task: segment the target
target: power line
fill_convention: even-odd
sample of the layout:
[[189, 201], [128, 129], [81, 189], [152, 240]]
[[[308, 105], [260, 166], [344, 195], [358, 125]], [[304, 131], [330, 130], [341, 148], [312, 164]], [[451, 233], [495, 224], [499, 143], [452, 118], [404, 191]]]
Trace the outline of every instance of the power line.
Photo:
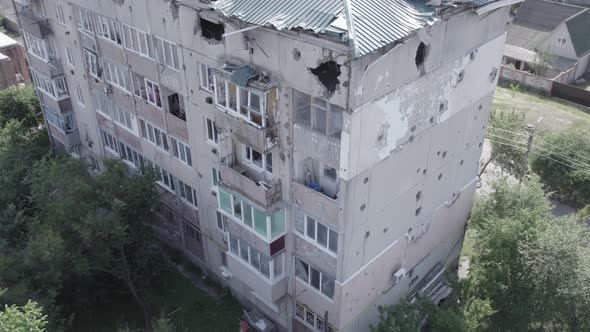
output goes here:
[[497, 130], [506, 132], [522, 136], [527, 137], [529, 136], [523, 133], [520, 133], [504, 129], [491, 126], [489, 126], [487, 127], [493, 130]]
[[[571, 168], [578, 168], [579, 165], [571, 164], [566, 164], [565, 162], [554, 159], [549, 156], [537, 151], [531, 150], [531, 152], [536, 154], [540, 156], [558, 163]], [[512, 147], [517, 148], [522, 150], [526, 150], [526, 147], [509, 144], [504, 142], [496, 141], [490, 139], [490, 141], [494, 141], [495, 143]], [[590, 165], [584, 165], [582, 166], [590, 167]]]
[[[575, 162], [585, 164], [590, 162], [590, 156], [581, 155], [569, 149], [556, 146], [556, 145], [549, 143], [545, 140], [541, 138], [542, 145], [547, 145], [553, 147], [554, 149], [563, 150], [559, 152], [566, 152], [576, 156], [570, 156], [560, 155], [559, 153], [549, 149], [542, 147], [538, 145], [534, 145], [535, 148], [543, 149], [555, 155], [559, 155], [563, 158], [571, 159], [577, 161]], [[492, 134], [491, 135], [488, 131], [487, 136], [494, 137], [505, 140], [518, 143], [527, 144], [525, 143], [516, 141], [510, 138], [500, 136]], [[584, 160], [582, 161], [578, 160], [577, 158]]]

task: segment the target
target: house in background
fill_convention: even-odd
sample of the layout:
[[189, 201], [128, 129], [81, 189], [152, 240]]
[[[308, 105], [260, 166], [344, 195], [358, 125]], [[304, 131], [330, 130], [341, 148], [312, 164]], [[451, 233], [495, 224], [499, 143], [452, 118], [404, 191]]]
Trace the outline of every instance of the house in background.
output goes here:
[[552, 1], [536, 0], [527, 0], [521, 6], [508, 30], [503, 60], [503, 66], [526, 72], [534, 72], [535, 63], [541, 58], [546, 58], [549, 67], [541, 73], [533, 73], [548, 79], [565, 83], [569, 83], [576, 80], [585, 74], [589, 70], [590, 48], [590, 9]]
[[30, 81], [27, 64], [26, 61], [24, 48], [15, 40], [3, 33], [0, 33], [0, 89], [4, 89], [10, 86]]

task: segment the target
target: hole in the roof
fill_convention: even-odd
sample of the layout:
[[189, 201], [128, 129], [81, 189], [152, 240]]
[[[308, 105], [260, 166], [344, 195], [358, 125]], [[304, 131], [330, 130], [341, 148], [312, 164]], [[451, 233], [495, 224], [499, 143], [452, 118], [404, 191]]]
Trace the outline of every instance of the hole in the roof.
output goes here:
[[324, 86], [328, 92], [333, 93], [336, 89], [340, 82], [338, 78], [341, 74], [340, 65], [333, 60], [322, 63], [318, 67], [311, 69], [311, 73], [317, 76], [320, 81]]

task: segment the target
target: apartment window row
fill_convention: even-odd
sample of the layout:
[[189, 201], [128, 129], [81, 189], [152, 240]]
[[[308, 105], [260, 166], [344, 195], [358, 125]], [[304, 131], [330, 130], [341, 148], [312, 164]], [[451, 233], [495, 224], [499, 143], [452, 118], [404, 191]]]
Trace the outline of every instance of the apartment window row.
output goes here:
[[189, 145], [171, 136], [169, 137], [165, 132], [165, 131], [157, 127], [144, 119], [139, 119], [141, 136], [145, 139], [167, 152], [171, 153], [173, 157], [174, 157], [192, 168], [192, 156], [191, 149]]
[[[311, 310], [305, 305], [298, 301], [296, 301], [296, 307], [295, 313], [297, 318], [315, 331], [320, 332], [325, 332], [325, 322], [322, 317]], [[335, 331], [334, 327], [328, 324], [328, 331], [331, 332]]]
[[88, 33], [96, 32], [98, 36], [123, 46], [127, 49], [146, 57], [157, 60], [162, 64], [179, 71], [180, 66], [178, 45], [161, 38], [153, 36], [141, 30], [106, 17], [101, 16], [85, 9], [79, 7], [75, 7], [75, 12], [78, 23], [78, 28]]
[[295, 91], [294, 103], [295, 105], [295, 121], [300, 124], [329, 136], [335, 136], [339, 137], [343, 127], [343, 123], [344, 109], [338, 106], [331, 104], [324, 100], [299, 92]]
[[156, 181], [161, 186], [175, 194], [176, 184], [176, 179], [173, 175], [157, 165], [146, 159], [145, 158], [146, 166], [152, 167], [155, 171], [158, 178]]
[[162, 105], [160, 92], [160, 88], [158, 84], [149, 80], [141, 75], [135, 73], [131, 73], [135, 95], [140, 98], [161, 109]]
[[170, 136], [170, 142], [172, 146], [172, 154], [173, 156], [189, 166], [192, 166], [192, 159], [191, 150], [189, 146], [181, 141], [174, 138], [174, 137]]
[[168, 137], [166, 133], [161, 129], [146, 121], [142, 119], [139, 119], [141, 135], [145, 139], [167, 152], [170, 150], [169, 146]]
[[56, 79], [51, 79], [44, 75], [30, 68], [31, 75], [35, 86], [56, 100], [60, 100], [69, 97], [66, 81], [64, 77], [54, 78]]
[[258, 251], [255, 247], [251, 245], [246, 241], [231, 234], [229, 236], [230, 239], [229, 244], [231, 253], [242, 260], [243, 262], [247, 264], [267, 279], [273, 281], [280, 279], [284, 276], [284, 253], [277, 254], [272, 258]]
[[70, 113], [63, 115], [58, 111], [54, 110], [47, 106], [43, 105], [43, 109], [46, 120], [55, 127], [63, 133], [67, 134], [68, 133], [74, 131], [77, 127], [74, 114]]
[[97, 93], [93, 95], [94, 99], [95, 106], [97, 111], [104, 115], [123, 127], [135, 133], [136, 129], [136, 121], [129, 111], [128, 111], [121, 106], [114, 102], [108, 99], [106, 95]]
[[254, 149], [249, 146], [245, 145], [244, 152], [244, 156], [247, 162], [256, 168], [261, 171], [266, 171], [272, 174], [273, 169], [272, 168], [272, 153], [264, 154]]
[[295, 270], [297, 278], [306, 283], [329, 298], [332, 299], [334, 295], [335, 285], [335, 279], [329, 276], [317, 269], [313, 267], [309, 264], [298, 258], [297, 258], [295, 262], [296, 266]]
[[215, 100], [217, 105], [229, 111], [233, 114], [255, 125], [262, 127], [266, 127], [266, 123], [267, 121], [263, 103], [264, 96], [260, 94], [245, 88], [240, 87], [229, 81], [227, 81], [220, 77], [214, 76], [215, 86]]
[[285, 233], [285, 213], [282, 209], [268, 216], [260, 209], [249, 204], [245, 201], [236, 196], [231, 194], [223, 189], [218, 189], [219, 208], [223, 211], [257, 234], [266, 241], [271, 241]]
[[111, 84], [127, 92], [133, 91], [131, 85], [129, 71], [126, 67], [112, 62], [107, 60], [102, 61], [103, 67], [103, 75], [106, 81]]
[[196, 190], [189, 185], [178, 179], [164, 169], [142, 156], [142, 155], [124, 143], [118, 140], [112, 135], [103, 130], [100, 130], [104, 147], [136, 167], [136, 168], [151, 167], [156, 172], [157, 178], [156, 182], [164, 188], [176, 194], [176, 189], [178, 186], [178, 193], [181, 198], [182, 199], [195, 207], [198, 207]]
[[338, 233], [322, 223], [305, 214], [304, 218], [297, 220], [295, 227], [299, 234], [313, 243], [332, 252], [332, 253], [336, 254], [338, 249]]
[[56, 57], [55, 50], [52, 43], [50, 39], [42, 39], [23, 31], [22, 35], [27, 47], [28, 52], [36, 56], [46, 62], [48, 62]]
[[144, 164], [144, 160], [143, 156], [133, 149], [127, 145], [120, 141], [119, 142], [119, 155], [123, 160], [128, 162], [132, 164], [137, 168], [141, 168]]

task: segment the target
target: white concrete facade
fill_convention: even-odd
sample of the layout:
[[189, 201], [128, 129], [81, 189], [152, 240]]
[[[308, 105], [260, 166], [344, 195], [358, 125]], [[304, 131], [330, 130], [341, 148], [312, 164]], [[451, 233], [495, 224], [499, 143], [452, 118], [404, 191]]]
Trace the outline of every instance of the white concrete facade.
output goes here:
[[[67, 139], [73, 133], [49, 126], [55, 145], [94, 164], [105, 158], [126, 158], [129, 165], [151, 162], [166, 171], [161, 180], [163, 199], [161, 234], [209, 274], [228, 286], [246, 306], [255, 307], [285, 331], [319, 331], [327, 312], [330, 329], [337, 331], [365, 331], [377, 319], [377, 305], [395, 303], [401, 296], [427, 292], [441, 281], [442, 271], [455, 269], [462, 243], [465, 224], [472, 204], [479, 158], [504, 44], [508, 7], [503, 6], [479, 16], [468, 4], [440, 10], [438, 22], [415, 32], [397, 43], [360, 57], [353, 57], [349, 45], [321, 35], [259, 27], [218, 39], [204, 37], [202, 32], [215, 33], [203, 20], [230, 33], [246, 26], [211, 9], [207, 1], [129, 0], [35, 0], [30, 6], [42, 8], [39, 38], [51, 41], [64, 72], [45, 75], [65, 78], [70, 96], [55, 99], [39, 88], [40, 97], [64, 117], [74, 114], [78, 140]], [[311, 70], [332, 60], [340, 71], [334, 91], [330, 92]], [[245, 64], [253, 68], [258, 79], [249, 80], [246, 88], [234, 85], [234, 73]], [[211, 85], [203, 81], [205, 67], [212, 68]], [[402, 268], [407, 273], [394, 283], [394, 273]], [[221, 180], [212, 175], [213, 169], [221, 172]], [[102, 102], [112, 103], [107, 113]], [[222, 107], [221, 90], [227, 101]], [[88, 18], [94, 26], [83, 25]]]

